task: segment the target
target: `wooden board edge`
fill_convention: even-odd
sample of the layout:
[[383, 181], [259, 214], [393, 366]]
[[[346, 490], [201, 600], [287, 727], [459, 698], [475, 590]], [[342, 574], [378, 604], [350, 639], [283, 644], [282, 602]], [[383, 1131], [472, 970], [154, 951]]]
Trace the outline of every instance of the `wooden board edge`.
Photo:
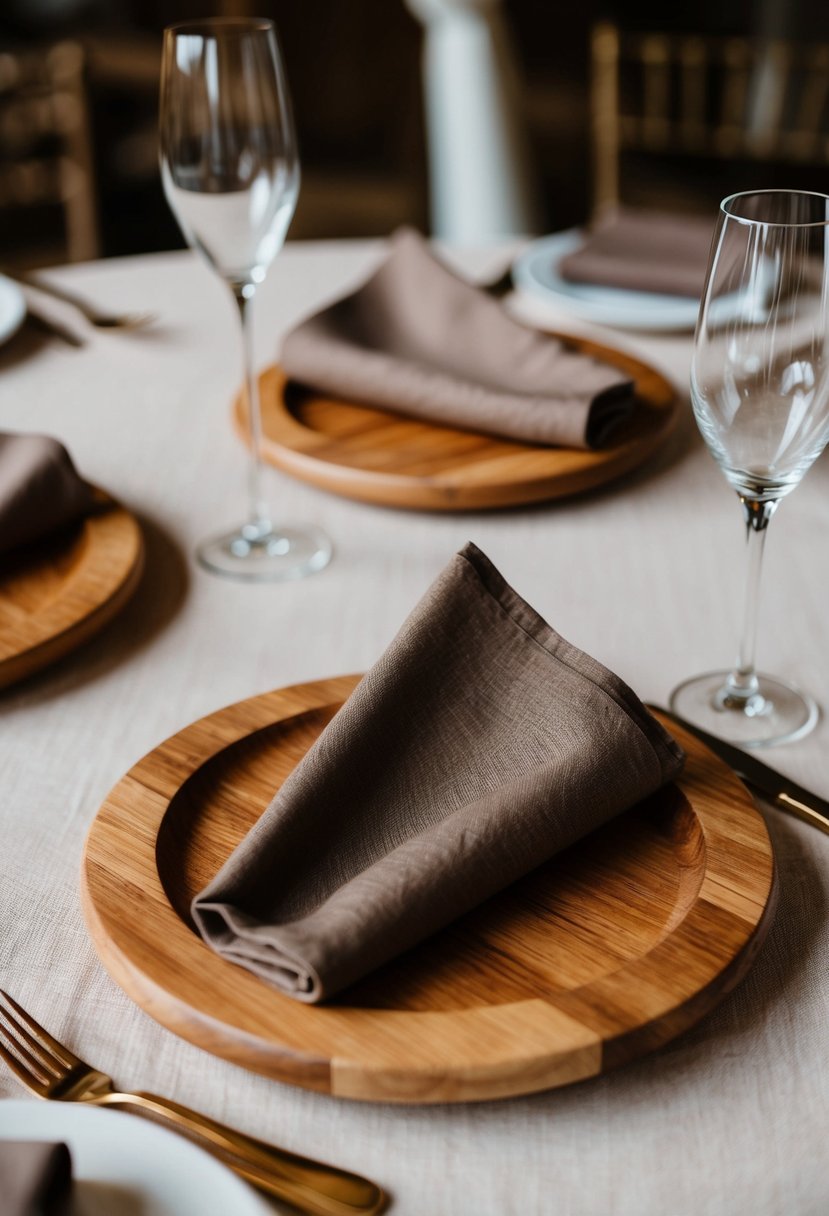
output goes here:
[[752, 967], [767, 938], [775, 919], [779, 902], [779, 868], [775, 858], [768, 898], [761, 916], [743, 947], [716, 976], [689, 1001], [682, 1004], [671, 1014], [604, 1042], [602, 1054], [602, 1072], [613, 1070], [664, 1046], [695, 1026], [717, 1007], [745, 978]]
[[145, 568], [146, 550], [142, 532], [134, 517], [130, 516], [136, 524], [136, 546], [133, 562], [123, 580], [114, 589], [111, 594], [90, 613], [28, 649], [0, 661], [0, 689], [6, 688], [53, 664], [86, 644], [118, 616], [137, 590]]
[[[275, 440], [267, 432], [268, 404], [274, 380], [278, 389], [282, 377], [278, 365], [269, 365], [259, 376], [263, 421], [262, 454], [267, 461], [282, 471], [327, 492], [372, 505], [415, 510], [454, 511], [499, 510], [588, 493], [627, 474], [646, 462], [663, 446], [677, 426], [680, 415], [680, 396], [665, 374], [626, 352], [615, 351], [617, 365], [631, 374], [655, 381], [657, 389], [651, 409], [660, 415], [648, 434], [607, 451], [606, 457], [565, 473], [491, 482], [484, 485], [461, 484], [445, 478], [363, 469], [327, 460], [305, 450], [300, 440], [314, 434], [285, 410], [280, 416], [283, 427], [297, 436], [297, 447]], [[231, 408], [235, 433], [249, 446], [250, 436], [244, 395], [236, 394]], [[607, 348], [579, 339], [591, 353], [607, 354]]]
[[[153, 983], [114, 942], [105, 943], [108, 931], [98, 915], [91, 892], [92, 859], [89, 845], [95, 825], [94, 820], [85, 844], [81, 887], [85, 918], [104, 966], [118, 983], [161, 1024], [196, 1045], [271, 1078], [355, 1100], [417, 1104], [481, 1101], [533, 1092], [592, 1076], [621, 1064], [672, 1039], [707, 1013], [745, 975], [771, 924], [773, 913], [772, 895], [776, 890], [776, 871], [773, 864], [770, 891], [762, 915], [741, 951], [688, 1001], [684, 1001], [651, 1021], [606, 1042], [607, 1049], [594, 1054], [586, 1044], [574, 1050], [570, 1064], [563, 1063], [562, 1052], [528, 1054], [526, 1060], [495, 1061], [491, 1067], [477, 1067], [465, 1078], [430, 1064], [409, 1071], [404, 1085], [397, 1071], [380, 1063], [376, 1068], [367, 1067], [365, 1060], [349, 1060], [335, 1054], [329, 1062], [246, 1034], [233, 1026], [228, 1038], [217, 1019], [180, 1003], [175, 995]], [[265, 705], [281, 693], [297, 694], [306, 689], [330, 697], [330, 680], [315, 681], [247, 699]], [[199, 720], [172, 737], [181, 739], [197, 726], [248, 702], [243, 700]], [[766, 825], [745, 794], [768, 840]], [[355, 681], [357, 676], [331, 678], [341, 683]], [[220, 740], [213, 754], [229, 744]], [[314, 1070], [308, 1081], [307, 1067]], [[400, 1017], [412, 1016], [401, 1010]]]
[[[589, 493], [634, 471], [658, 452], [676, 428], [680, 414], [678, 398], [670, 413], [647, 440], [620, 449], [614, 461], [550, 477], [530, 478], [516, 482], [497, 482], [487, 485], [458, 486], [426, 478], [356, 469], [330, 462], [277, 443], [267, 435], [263, 435], [262, 452], [266, 460], [281, 471], [326, 492], [374, 506], [408, 510], [451, 512], [494, 511], [542, 503]], [[235, 432], [245, 444], [249, 444], [249, 433], [242, 403], [237, 398], [233, 419]]]
[[328, 1060], [294, 1050], [280, 1052], [275, 1044], [268, 1044], [264, 1051], [262, 1041], [234, 1027], [228, 1027], [210, 1016], [181, 1003], [166, 989], [159, 986], [113, 942], [100, 916], [91, 891], [91, 871], [94, 865], [88, 853], [88, 836], [82, 855], [80, 883], [80, 900], [83, 917], [100, 962], [113, 981], [146, 1013], [165, 1029], [200, 1049], [269, 1078], [323, 1093], [331, 1093], [331, 1067]]

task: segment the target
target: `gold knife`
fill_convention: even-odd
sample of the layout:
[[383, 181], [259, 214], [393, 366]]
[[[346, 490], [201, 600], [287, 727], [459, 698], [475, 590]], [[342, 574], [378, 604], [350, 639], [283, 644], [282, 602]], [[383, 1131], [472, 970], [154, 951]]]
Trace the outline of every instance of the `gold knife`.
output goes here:
[[695, 736], [730, 766], [747, 785], [772, 801], [782, 809], [824, 832], [829, 834], [829, 801], [806, 789], [778, 772], [758, 759], [755, 755], [716, 737], [667, 710], [650, 704], [648, 708], [664, 716]]

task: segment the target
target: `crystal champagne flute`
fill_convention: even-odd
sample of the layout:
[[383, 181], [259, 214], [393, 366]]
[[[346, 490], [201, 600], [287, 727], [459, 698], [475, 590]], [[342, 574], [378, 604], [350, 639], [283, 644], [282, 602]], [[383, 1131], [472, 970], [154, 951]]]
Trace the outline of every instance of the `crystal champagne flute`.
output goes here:
[[165, 194], [187, 241], [230, 286], [241, 320], [245, 388], [251, 447], [248, 519], [239, 528], [199, 545], [198, 560], [211, 571], [234, 578], [253, 581], [296, 579], [323, 568], [331, 558], [331, 544], [319, 529], [276, 526], [262, 490], [261, 423], [257, 383], [252, 364], [250, 308], [257, 289], [282, 246], [297, 202], [299, 167], [290, 102], [273, 22], [255, 19], [214, 19], [175, 24], [164, 33], [160, 114], [160, 158]]
[[736, 663], [732, 671], [717, 671], [685, 681], [672, 693], [670, 705], [677, 713], [714, 734], [747, 747], [761, 747], [802, 737], [813, 728], [819, 715], [815, 701], [783, 679], [758, 674], [755, 668], [755, 645], [762, 553], [769, 523], [779, 504], [800, 482], [829, 439], [829, 196], [797, 191], [773, 190], [735, 194], [721, 203], [697, 327], [691, 377], [691, 399], [699, 429], [728, 482], [739, 498], [747, 535], [748, 570], [742, 634]]

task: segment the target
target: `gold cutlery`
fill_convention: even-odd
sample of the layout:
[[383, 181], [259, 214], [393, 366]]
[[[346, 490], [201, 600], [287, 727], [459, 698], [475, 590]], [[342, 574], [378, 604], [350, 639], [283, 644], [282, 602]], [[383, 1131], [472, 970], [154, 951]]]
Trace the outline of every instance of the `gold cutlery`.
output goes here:
[[139, 329], [151, 324], [157, 319], [155, 313], [145, 312], [111, 313], [96, 308], [85, 299], [62, 287], [47, 283], [38, 277], [24, 272], [11, 272], [5, 271], [6, 277], [11, 278], [26, 287], [53, 297], [69, 305], [82, 314], [90, 324], [97, 328], [112, 329]]
[[772, 801], [781, 809], [829, 834], [829, 801], [799, 785], [758, 759], [755, 755], [735, 745], [714, 736], [670, 711], [654, 705], [647, 705], [649, 709], [655, 710], [698, 738], [731, 767], [738, 776], [750, 787]]
[[293, 1154], [225, 1126], [171, 1100], [148, 1093], [117, 1091], [110, 1077], [92, 1067], [55, 1039], [9, 996], [0, 989], [0, 1056], [23, 1085], [39, 1098], [121, 1108], [151, 1117], [185, 1134], [210, 1151], [250, 1184], [312, 1216], [371, 1216], [384, 1210], [388, 1198], [376, 1184], [349, 1172]]

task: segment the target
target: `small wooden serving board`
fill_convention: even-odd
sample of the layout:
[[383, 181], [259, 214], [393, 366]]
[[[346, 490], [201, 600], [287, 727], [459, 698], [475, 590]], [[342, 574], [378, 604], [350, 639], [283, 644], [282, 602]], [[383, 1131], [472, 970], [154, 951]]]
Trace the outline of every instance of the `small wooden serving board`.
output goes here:
[[532, 1092], [595, 1076], [661, 1045], [701, 1017], [745, 975], [769, 926], [773, 908], [774, 860], [766, 828], [743, 784], [695, 738], [675, 730], [689, 757], [682, 778], [330, 1002], [314, 1007], [294, 1002], [245, 970], [218, 957], [199, 939], [189, 914], [190, 902], [253, 825], [275, 792], [354, 686], [358, 677], [342, 677], [270, 692], [218, 711], [167, 740], [137, 764], [111, 792], [91, 826], [83, 859], [82, 900], [89, 930], [105, 966], [132, 998], [163, 1025], [203, 1048], [275, 1079], [343, 1097], [409, 1103], [472, 1101]]
[[48, 538], [0, 558], [0, 688], [10, 685], [59, 659], [86, 642], [120, 612], [138, 586], [143, 566], [143, 540], [138, 520], [103, 491], [95, 489], [96, 510], [78, 523]]
[[[573, 495], [597, 487], [634, 469], [656, 452], [670, 434], [678, 415], [677, 395], [668, 381], [653, 368], [625, 353], [582, 338], [558, 336], [570, 346], [620, 368], [634, 379], [637, 402], [633, 413], [608, 446], [594, 451], [524, 444], [424, 422], [354, 402], [339, 400], [288, 382], [280, 367], [268, 367], [259, 380], [264, 458], [285, 472], [345, 497], [385, 506], [444, 511], [466, 511], [519, 505]], [[240, 395], [233, 404], [236, 429], [249, 441], [245, 399]]]

